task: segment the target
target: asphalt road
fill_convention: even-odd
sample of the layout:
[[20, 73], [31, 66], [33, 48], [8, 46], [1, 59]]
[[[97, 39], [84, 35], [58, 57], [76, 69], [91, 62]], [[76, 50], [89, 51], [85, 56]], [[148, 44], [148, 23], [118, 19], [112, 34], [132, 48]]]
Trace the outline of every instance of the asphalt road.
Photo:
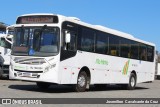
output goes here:
[[[73, 91], [72, 87], [59, 85], [58, 86], [56, 85], [51, 86], [50, 88], [46, 90], [42, 90], [37, 87], [35, 83], [29, 82], [20, 81], [10, 80], [0, 80], [0, 98], [160, 98], [160, 80], [156, 80], [151, 83], [145, 83], [137, 84], [137, 86], [135, 90], [129, 91], [131, 90], [126, 90], [119, 86], [115, 85], [111, 85], [107, 86], [107, 88], [102, 90], [98, 89], [96, 89], [92, 86], [91, 85], [91, 89], [86, 91], [87, 92], [78, 93]], [[91, 105], [81, 105], [77, 104], [79, 105], [70, 105], [70, 107], [74, 106], [79, 107], [89, 107], [94, 107], [92, 106], [98, 107], [102, 106], [106, 107], [106, 105], [97, 104]], [[153, 105], [141, 105], [139, 106], [150, 107], [160, 107], [160, 105], [155, 104]], [[112, 107], [116, 106], [118, 107], [121, 105], [113, 105], [115, 104], [108, 105], [107, 103], [107, 107]], [[124, 105], [122, 106], [137, 107], [137, 105], [131, 105]], [[67, 107], [63, 104], [60, 104], [57, 106], [62, 107]], [[43, 107], [44, 105], [37, 105], [37, 107], [40, 107], [42, 106]], [[24, 107], [28, 106], [28, 105], [20, 105]], [[0, 105], [0, 107], [7, 106], [5, 105]], [[11, 105], [9, 106], [13, 106], [17, 107], [17, 105]], [[51, 107], [51, 105], [45, 105], [46, 106]], [[33, 106], [36, 107], [35, 105], [31, 105], [29, 106]], [[52, 105], [52, 106], [56, 106], [57, 105]]]

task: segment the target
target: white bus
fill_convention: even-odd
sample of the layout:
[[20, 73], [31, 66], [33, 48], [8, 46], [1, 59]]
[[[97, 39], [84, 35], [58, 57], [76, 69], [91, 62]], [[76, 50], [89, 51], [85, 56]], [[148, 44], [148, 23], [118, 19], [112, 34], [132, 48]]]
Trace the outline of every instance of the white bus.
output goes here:
[[126, 87], [131, 90], [135, 88], [136, 83], [140, 83], [154, 80], [155, 68], [155, 45], [151, 43], [141, 40], [134, 38], [132, 35], [111, 29], [98, 25], [93, 25], [85, 23], [74, 17], [66, 17], [61, 15], [47, 14], [26, 14], [18, 17], [15, 25], [13, 25], [14, 29], [14, 36], [11, 56], [10, 79], [15, 79], [36, 82], [38, 87], [43, 88], [48, 88], [52, 83], [57, 84], [67, 84], [73, 85], [76, 91], [82, 92], [89, 88], [90, 85], [94, 85], [99, 87], [103, 87], [107, 84], [120, 84]]

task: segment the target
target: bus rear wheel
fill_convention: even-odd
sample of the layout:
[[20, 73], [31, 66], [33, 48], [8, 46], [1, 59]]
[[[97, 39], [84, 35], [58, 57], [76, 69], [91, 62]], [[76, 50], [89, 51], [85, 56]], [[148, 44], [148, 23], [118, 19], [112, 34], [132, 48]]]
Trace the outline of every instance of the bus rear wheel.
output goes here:
[[129, 90], [134, 90], [136, 85], [136, 75], [133, 73], [132, 72], [129, 79], [129, 83], [126, 88]]
[[50, 87], [50, 83], [40, 82], [36, 82], [36, 83], [38, 87], [38, 88], [43, 89], [48, 89]]
[[87, 75], [85, 71], [84, 71], [80, 72], [80, 74], [78, 75], [77, 84], [75, 86], [75, 91], [80, 92], [85, 92], [87, 85]]

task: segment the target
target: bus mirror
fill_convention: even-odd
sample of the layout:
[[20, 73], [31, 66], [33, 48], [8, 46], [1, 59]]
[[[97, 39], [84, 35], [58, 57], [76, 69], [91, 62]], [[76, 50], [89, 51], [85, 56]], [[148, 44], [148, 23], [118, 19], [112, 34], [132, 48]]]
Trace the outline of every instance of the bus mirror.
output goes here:
[[67, 32], [66, 30], [65, 35], [65, 41], [66, 43], [70, 43], [71, 36], [70, 32]]
[[[10, 41], [6, 36], [5, 39], [8, 43], [13, 44], [12, 39], [12, 37]], [[9, 36], [10, 36], [10, 35], [9, 34]]]

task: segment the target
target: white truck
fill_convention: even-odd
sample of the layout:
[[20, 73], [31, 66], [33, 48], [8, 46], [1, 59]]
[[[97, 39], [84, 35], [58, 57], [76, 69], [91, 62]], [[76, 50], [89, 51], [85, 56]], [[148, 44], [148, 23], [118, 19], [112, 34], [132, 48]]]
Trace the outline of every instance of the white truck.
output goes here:
[[13, 35], [9, 33], [13, 32], [8, 30], [10, 29], [7, 28], [7, 33], [6, 34], [2, 33], [4, 34], [0, 34], [0, 78], [4, 78], [8, 77], [9, 73], [10, 58], [11, 51], [11, 47], [12, 41], [11, 43]]

